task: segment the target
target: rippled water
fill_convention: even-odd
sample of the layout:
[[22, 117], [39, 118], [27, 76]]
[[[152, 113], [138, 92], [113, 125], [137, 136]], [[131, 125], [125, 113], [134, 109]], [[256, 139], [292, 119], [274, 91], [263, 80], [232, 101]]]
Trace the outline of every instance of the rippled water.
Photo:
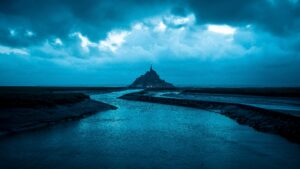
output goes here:
[[172, 169], [183, 168], [300, 168], [300, 146], [289, 142], [277, 136], [258, 132], [248, 127], [239, 125], [235, 122], [221, 115], [203, 110], [172, 106], [138, 102], [122, 100], [115, 98], [129, 91], [98, 95], [93, 95], [92, 98], [115, 105], [120, 109], [99, 113], [76, 122], [63, 123], [44, 129], [20, 134], [0, 140], [0, 168], [29, 168], [73, 168], [117, 168], [168, 168]]

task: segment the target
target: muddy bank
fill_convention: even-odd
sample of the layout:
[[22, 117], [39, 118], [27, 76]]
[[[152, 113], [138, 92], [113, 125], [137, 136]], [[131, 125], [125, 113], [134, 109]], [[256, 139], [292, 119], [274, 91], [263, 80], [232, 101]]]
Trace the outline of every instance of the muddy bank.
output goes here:
[[189, 93], [194, 94], [198, 93], [217, 94], [221, 94], [238, 95], [259, 96], [278, 97], [289, 97], [300, 98], [300, 88], [295, 88], [297, 87], [291, 88], [293, 87], [287, 88], [272, 88], [268, 87], [270, 88], [185, 88], [181, 89], [183, 93]]
[[156, 103], [181, 106], [210, 110], [220, 113], [230, 118], [235, 120], [241, 124], [247, 125], [259, 131], [275, 134], [279, 135], [293, 142], [300, 144], [300, 118], [291, 115], [279, 113], [279, 112], [264, 109], [246, 105], [229, 103], [217, 102], [207, 101], [191, 100], [185, 99], [167, 98], [148, 96], [144, 95], [146, 92], [138, 92], [125, 95], [120, 97], [122, 99], [140, 101]]
[[43, 127], [60, 122], [72, 120], [79, 119], [97, 112], [114, 109], [117, 107], [111, 105], [92, 100], [91, 100], [89, 96], [84, 94], [78, 93], [20, 93], [6, 92], [4, 93], [0, 93], [0, 136], [38, 128]]

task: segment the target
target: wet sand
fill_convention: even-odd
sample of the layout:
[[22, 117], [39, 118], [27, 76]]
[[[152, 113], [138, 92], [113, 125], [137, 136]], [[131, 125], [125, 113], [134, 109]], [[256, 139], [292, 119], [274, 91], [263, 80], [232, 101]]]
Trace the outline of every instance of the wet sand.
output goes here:
[[32, 92], [26, 91], [22, 92], [8, 91], [2, 92], [0, 94], [0, 136], [17, 133], [23, 131], [31, 130], [51, 125], [60, 122], [73, 120], [82, 118], [89, 115], [102, 111], [116, 109], [116, 107], [111, 105], [92, 100], [90, 98], [88, 95], [81, 93], [66, 93]]

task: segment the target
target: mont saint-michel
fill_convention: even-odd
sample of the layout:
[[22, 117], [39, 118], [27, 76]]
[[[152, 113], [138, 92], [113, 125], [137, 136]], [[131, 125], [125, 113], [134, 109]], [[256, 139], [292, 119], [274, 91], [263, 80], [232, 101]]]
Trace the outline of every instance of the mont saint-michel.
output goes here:
[[135, 80], [129, 87], [132, 88], [174, 88], [176, 87], [172, 84], [161, 79], [157, 72], [153, 69], [152, 64], [150, 68], [144, 75], [142, 75]]

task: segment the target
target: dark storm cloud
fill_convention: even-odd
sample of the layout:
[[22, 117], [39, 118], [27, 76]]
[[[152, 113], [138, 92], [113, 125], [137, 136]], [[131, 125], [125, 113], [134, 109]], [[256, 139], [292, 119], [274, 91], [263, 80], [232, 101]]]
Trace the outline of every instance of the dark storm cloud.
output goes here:
[[[128, 1], [116, 0], [107, 1], [91, 0], [38, 0], [2, 0], [0, 3], [0, 43], [5, 45], [14, 46], [26, 46], [30, 45], [27, 38], [24, 39], [23, 32], [27, 30], [30, 30], [34, 32], [39, 40], [29, 41], [34, 44], [42, 41], [51, 36], [56, 36], [65, 39], [71, 33], [75, 31], [79, 31], [89, 36], [91, 40], [98, 40], [99, 38], [103, 38], [108, 31], [113, 28], [122, 28], [127, 26], [132, 21], [162, 11], [166, 6], [166, 1], [144, 1], [132, 0]], [[9, 29], [15, 29], [16, 33], [19, 37], [11, 37], [9, 33]]]
[[[215, 1], [211, 0], [189, 0], [188, 3], [191, 10], [196, 13], [197, 17], [199, 23], [206, 23], [229, 24], [235, 25], [246, 24], [255, 24], [277, 35], [282, 35], [291, 34], [295, 32], [299, 32], [300, 22], [300, 2], [296, 0], [229, 0], [219, 0]], [[178, 12], [183, 11], [181, 10], [177, 10]]]
[[[93, 41], [104, 37], [108, 31], [114, 28], [125, 28], [129, 26], [131, 22], [149, 16], [158, 14], [171, 9], [172, 12], [182, 16], [186, 15], [190, 12], [194, 12], [197, 17], [198, 24], [213, 23], [238, 25], [243, 24], [255, 24], [269, 31], [278, 35], [285, 35], [298, 30], [300, 26], [300, 2], [293, 0], [249, 0], [245, 1], [237, 0], [220, 0], [216, 1], [208, 0], [190, 0], [186, 1], [182, 0], [173, 1], [165, 0], [111, 0], [109, 1], [99, 0], [14, 0], [1, 0], [0, 5], [0, 43], [4, 45], [13, 46], [27, 46], [37, 44], [50, 37], [59, 37], [64, 40], [71, 32], [79, 31], [86, 35]], [[27, 30], [33, 31], [36, 35], [29, 38], [24, 36]], [[14, 29], [18, 36], [12, 37], [9, 33], [9, 29]]]

